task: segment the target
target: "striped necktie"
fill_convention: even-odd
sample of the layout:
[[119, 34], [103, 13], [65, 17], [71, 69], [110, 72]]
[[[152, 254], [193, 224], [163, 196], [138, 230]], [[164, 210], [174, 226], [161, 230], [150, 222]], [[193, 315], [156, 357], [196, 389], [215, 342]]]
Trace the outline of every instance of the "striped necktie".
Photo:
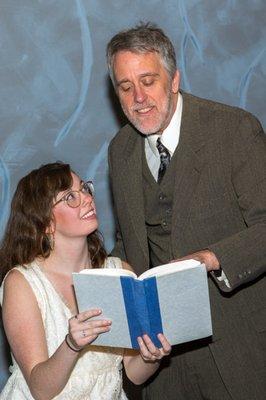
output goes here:
[[170, 162], [170, 158], [171, 158], [170, 154], [168, 150], [161, 142], [160, 138], [158, 138], [156, 144], [160, 157], [160, 164], [158, 172], [158, 178], [157, 182], [160, 184], [163, 177]]

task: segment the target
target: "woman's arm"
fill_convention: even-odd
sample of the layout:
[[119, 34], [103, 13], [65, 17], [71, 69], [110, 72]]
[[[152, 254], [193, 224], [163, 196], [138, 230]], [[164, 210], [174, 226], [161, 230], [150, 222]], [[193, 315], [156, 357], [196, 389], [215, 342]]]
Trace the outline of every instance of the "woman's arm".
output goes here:
[[[53, 398], [61, 392], [65, 386], [76, 362], [79, 353], [69, 348], [65, 341], [60, 345], [53, 355], [49, 359], [44, 328], [40, 311], [34, 294], [27, 281], [19, 271], [15, 270], [10, 272], [5, 281], [4, 288], [4, 295], [2, 311], [4, 327], [12, 352], [22, 371], [33, 397], [37, 400], [48, 400]], [[100, 310], [92, 310], [78, 314], [76, 319], [73, 317], [69, 322], [69, 330], [68, 343], [78, 351], [95, 339], [99, 333], [105, 332], [110, 329], [110, 321], [86, 321], [91, 317], [100, 313]], [[83, 330], [86, 334], [86, 338], [82, 334]]]
[[171, 351], [171, 346], [163, 334], [159, 334], [158, 337], [163, 347], [157, 348], [152, 342], [148, 335], [144, 335], [138, 338], [139, 348], [140, 346], [140, 352], [134, 351], [134, 355], [132, 350], [128, 351], [126, 349], [123, 359], [125, 370], [128, 377], [132, 382], [138, 385], [144, 383], [149, 377], [155, 373], [158, 368], [160, 364], [160, 359], [167, 355], [169, 355]]

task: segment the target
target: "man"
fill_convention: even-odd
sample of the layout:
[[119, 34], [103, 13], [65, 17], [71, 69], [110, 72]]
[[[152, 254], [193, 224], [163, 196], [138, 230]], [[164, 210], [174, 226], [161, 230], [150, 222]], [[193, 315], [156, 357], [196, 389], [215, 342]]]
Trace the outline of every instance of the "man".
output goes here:
[[175, 54], [172, 44], [162, 31], [153, 25], [143, 25], [119, 33], [108, 43], [107, 54], [109, 68], [114, 87], [129, 124], [122, 128], [111, 142], [109, 152], [110, 173], [117, 221], [117, 240], [113, 253], [132, 265], [138, 274], [149, 268], [180, 258], [193, 258], [205, 263], [209, 276], [209, 286], [213, 327], [213, 337], [176, 346], [173, 350], [170, 362], [163, 362], [160, 373], [143, 391], [145, 399], [157, 400], [195, 400], [199, 399], [222, 400], [265, 400], [266, 394], [266, 138], [260, 124], [252, 115], [242, 110], [195, 97], [179, 90], [179, 73], [176, 68]]

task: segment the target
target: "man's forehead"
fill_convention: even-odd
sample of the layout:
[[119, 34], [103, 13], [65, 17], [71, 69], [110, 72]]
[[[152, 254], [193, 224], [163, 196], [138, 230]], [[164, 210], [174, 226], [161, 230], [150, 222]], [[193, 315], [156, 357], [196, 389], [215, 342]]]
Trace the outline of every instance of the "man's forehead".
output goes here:
[[[142, 53], [138, 52], [138, 53], [130, 51], [120, 51], [115, 54], [114, 60], [114, 69], [115, 75], [125, 74], [130, 71], [135, 71], [139, 75], [157, 73], [161, 68], [165, 69], [164, 65], [160, 56], [157, 52], [150, 52]], [[118, 79], [123, 78], [119, 77]]]
[[159, 60], [161, 59], [161, 55], [156, 51], [149, 50], [145, 51], [146, 50], [141, 51], [126, 49], [124, 50], [118, 50], [114, 55], [114, 60], [121, 60], [126, 58], [139, 59], [150, 59]]

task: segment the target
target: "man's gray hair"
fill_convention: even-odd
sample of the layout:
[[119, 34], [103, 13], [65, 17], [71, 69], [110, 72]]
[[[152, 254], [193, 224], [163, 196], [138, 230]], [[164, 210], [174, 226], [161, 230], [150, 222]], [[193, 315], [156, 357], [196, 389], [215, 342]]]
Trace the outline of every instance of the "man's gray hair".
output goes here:
[[173, 78], [176, 71], [176, 57], [174, 47], [170, 40], [161, 29], [154, 24], [149, 23], [141, 23], [134, 28], [122, 31], [115, 35], [109, 42], [107, 46], [107, 52], [106, 52], [108, 68], [113, 84], [115, 84], [115, 80], [113, 68], [114, 58], [115, 54], [120, 51], [129, 51], [137, 53], [157, 52], [161, 57], [163, 63], [170, 77]]

